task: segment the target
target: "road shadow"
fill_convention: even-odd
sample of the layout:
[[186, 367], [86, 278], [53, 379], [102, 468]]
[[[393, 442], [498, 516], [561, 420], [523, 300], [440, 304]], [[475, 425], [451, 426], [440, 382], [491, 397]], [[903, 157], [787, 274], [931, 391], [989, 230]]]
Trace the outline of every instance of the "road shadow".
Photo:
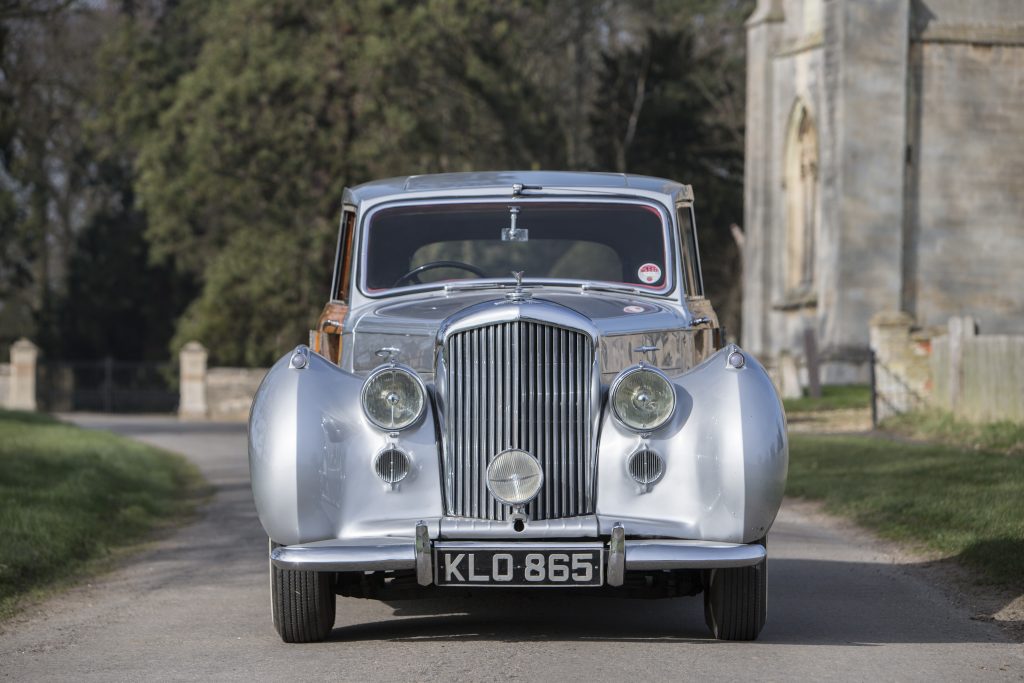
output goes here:
[[[770, 560], [768, 621], [757, 643], [775, 644], [869, 647], [892, 644], [993, 642], [1007, 639], [997, 628], [972, 620], [922, 579], [925, 565], [790, 559]], [[393, 617], [383, 621], [335, 627], [333, 641], [588, 641], [671, 643], [712, 640], [703, 619], [703, 596], [655, 600], [630, 599], [538, 592], [479, 594], [468, 597], [387, 602]], [[344, 621], [344, 600], [339, 599], [339, 622]]]

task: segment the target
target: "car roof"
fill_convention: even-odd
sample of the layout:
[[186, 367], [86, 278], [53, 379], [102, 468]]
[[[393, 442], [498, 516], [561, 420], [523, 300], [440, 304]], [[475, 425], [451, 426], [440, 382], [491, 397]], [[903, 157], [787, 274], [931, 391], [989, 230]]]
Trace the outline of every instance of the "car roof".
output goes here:
[[403, 176], [372, 181], [346, 189], [344, 199], [346, 203], [357, 204], [386, 197], [419, 196], [434, 194], [441, 196], [458, 195], [460, 190], [472, 191], [476, 195], [480, 190], [501, 189], [511, 194], [513, 185], [523, 185], [528, 193], [531, 186], [546, 189], [595, 191], [610, 194], [630, 194], [629, 190], [660, 194], [682, 201], [693, 201], [691, 186], [667, 179], [639, 175], [615, 173], [552, 171], [487, 171]]

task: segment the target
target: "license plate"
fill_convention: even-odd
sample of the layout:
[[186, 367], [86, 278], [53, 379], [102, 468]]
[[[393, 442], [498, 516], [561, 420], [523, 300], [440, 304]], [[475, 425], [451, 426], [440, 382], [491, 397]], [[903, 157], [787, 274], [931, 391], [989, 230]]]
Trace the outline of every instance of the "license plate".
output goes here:
[[519, 547], [502, 546], [488, 547], [437, 544], [434, 550], [435, 584], [445, 586], [541, 587], [598, 586], [603, 585], [603, 547], [596, 545], [582, 545], [559, 547], [546, 546]]

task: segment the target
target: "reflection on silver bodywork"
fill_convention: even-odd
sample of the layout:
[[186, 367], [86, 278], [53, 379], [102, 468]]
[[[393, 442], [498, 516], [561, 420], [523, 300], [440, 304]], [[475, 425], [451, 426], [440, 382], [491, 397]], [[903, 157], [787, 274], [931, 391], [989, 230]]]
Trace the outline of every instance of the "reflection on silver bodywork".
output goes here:
[[641, 360], [661, 370], [671, 377], [683, 373], [706, 359], [714, 350], [711, 329], [680, 329], [629, 334], [603, 336], [600, 342], [600, 355], [602, 380], [608, 384], [623, 370], [636, 364]]
[[436, 328], [422, 334], [408, 333], [381, 333], [373, 332], [356, 334], [354, 341], [354, 369], [362, 373], [371, 371], [381, 365], [381, 359], [377, 352], [387, 347], [398, 349], [395, 355], [395, 360], [411, 368], [422, 375], [432, 376], [434, 368], [434, 344]]
[[[632, 535], [749, 543], [763, 537], [771, 525], [781, 503], [788, 466], [788, 446], [784, 414], [774, 387], [761, 365], [751, 358], [741, 370], [728, 366], [727, 357], [736, 347], [730, 346], [717, 352], [702, 364], [673, 380], [677, 391], [677, 409], [670, 422], [646, 438], [627, 430], [606, 414], [603, 422], [599, 448], [598, 513], [603, 533], [610, 533], [612, 524], [620, 520]], [[644, 443], [666, 457], [663, 479], [646, 494], [638, 497], [635, 483], [622, 476], [626, 459]]]
[[[617, 293], [583, 292], [582, 288], [539, 286], [526, 288], [531, 298], [516, 302], [526, 306], [539, 304], [561, 309], [566, 313], [575, 313], [576, 317], [598, 341], [602, 380], [607, 384], [621, 370], [643, 359], [671, 375], [680, 373], [704, 360], [714, 349], [714, 335], [710, 326], [690, 327], [699, 310], [706, 317], [707, 308], [702, 301], [690, 301], [683, 307], [664, 298], [656, 301]], [[439, 331], [456, 323], [470, 312], [509, 302], [499, 288], [486, 292], [461, 292], [446, 294], [437, 291], [409, 293], [399, 301], [374, 301], [349, 313], [350, 331], [344, 335], [342, 367], [358, 374], [368, 373], [380, 364], [379, 350], [388, 346], [399, 349], [395, 360], [414, 368], [426, 382], [433, 381]], [[651, 354], [639, 355], [633, 352], [644, 345], [657, 347]], [[495, 323], [503, 321], [499, 314], [494, 316]], [[568, 321], [574, 318], [563, 316]]]
[[[451, 538], [517, 536], [506, 521], [444, 518], [442, 464], [432, 405], [419, 425], [393, 439], [367, 423], [357, 402], [363, 380], [310, 353], [310, 365], [301, 371], [288, 367], [289, 353], [270, 370], [255, 399], [250, 424], [250, 461], [253, 489], [261, 522], [273, 540], [286, 544], [347, 538], [412, 537], [417, 520], [426, 520], [433, 539], [444, 529]], [[749, 543], [763, 537], [772, 524], [781, 501], [789, 458], [784, 417], [775, 389], [761, 366], [752, 358], [739, 370], [728, 365], [729, 346], [673, 380], [677, 395], [677, 410], [668, 423], [650, 435], [639, 435], [623, 428], [603, 410], [597, 447], [596, 515], [548, 521], [547, 525], [528, 520], [524, 538], [609, 534], [614, 523], [622, 522], [632, 537], [657, 537]], [[659, 482], [644, 493], [629, 476], [627, 459], [642, 446], [662, 454], [666, 462]], [[382, 482], [372, 469], [374, 456], [391, 443], [409, 454], [413, 474], [393, 487]]]
[[322, 452], [320, 475], [320, 485], [321, 497], [323, 504], [336, 509], [340, 507], [340, 502], [342, 498], [344, 478], [344, 461], [346, 450], [346, 446], [344, 442], [344, 432], [338, 422], [329, 416], [324, 416], [321, 421], [321, 427], [323, 431]]
[[721, 568], [750, 566], [761, 562], [766, 556], [765, 547], [757, 543], [745, 544], [732, 544], [716, 542], [664, 539], [657, 540], [625, 540], [625, 569], [630, 570], [657, 570], [687, 568]]
[[[426, 519], [435, 536], [441, 512], [441, 486], [433, 412], [429, 400], [423, 420], [393, 438], [371, 425], [364, 417], [358, 401], [363, 379], [338, 368], [317, 354], [309, 354], [309, 365], [301, 371], [288, 367], [289, 353], [273, 366], [255, 396], [250, 424], [249, 458], [253, 492], [260, 521], [273, 541], [287, 545], [342, 538], [355, 539], [395, 537], [412, 538], [418, 521]], [[373, 469], [374, 456], [390, 443], [407, 453], [413, 473], [395, 486], [382, 482]]]

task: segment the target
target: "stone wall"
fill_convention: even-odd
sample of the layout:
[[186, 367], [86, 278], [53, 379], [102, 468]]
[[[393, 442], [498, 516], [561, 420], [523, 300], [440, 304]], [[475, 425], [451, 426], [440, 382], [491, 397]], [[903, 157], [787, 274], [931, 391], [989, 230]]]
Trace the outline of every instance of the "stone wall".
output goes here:
[[872, 350], [875, 354], [876, 406], [880, 421], [894, 414], [934, 407], [949, 412], [962, 419], [974, 422], [1012, 421], [1024, 423], [1024, 335], [979, 335], [976, 321], [970, 317], [951, 317], [945, 327], [916, 327], [911, 317], [904, 313], [883, 313], [873, 317], [870, 332]]
[[[1020, 3], [1015, 13], [1007, 11], [1007, 22], [966, 23], [949, 21], [948, 9], [929, 1], [934, 16], [921, 27], [912, 52], [916, 63], [912, 79], [915, 111], [908, 193], [907, 282], [904, 308], [924, 324], [942, 324], [949, 315], [969, 312], [987, 333], [1024, 333], [1024, 268], [1020, 267], [1024, 253], [1024, 24], [1024, 3]], [[960, 3], [962, 12], [987, 3]]]
[[258, 368], [209, 368], [207, 364], [208, 352], [199, 342], [193, 341], [183, 347], [179, 355], [180, 375], [179, 418], [198, 420], [207, 419], [229, 421], [243, 421], [247, 419], [252, 400], [267, 370]]
[[207, 394], [208, 418], [216, 420], [247, 420], [253, 397], [268, 369], [259, 368], [221, 368], [209, 368], [207, 376]]

